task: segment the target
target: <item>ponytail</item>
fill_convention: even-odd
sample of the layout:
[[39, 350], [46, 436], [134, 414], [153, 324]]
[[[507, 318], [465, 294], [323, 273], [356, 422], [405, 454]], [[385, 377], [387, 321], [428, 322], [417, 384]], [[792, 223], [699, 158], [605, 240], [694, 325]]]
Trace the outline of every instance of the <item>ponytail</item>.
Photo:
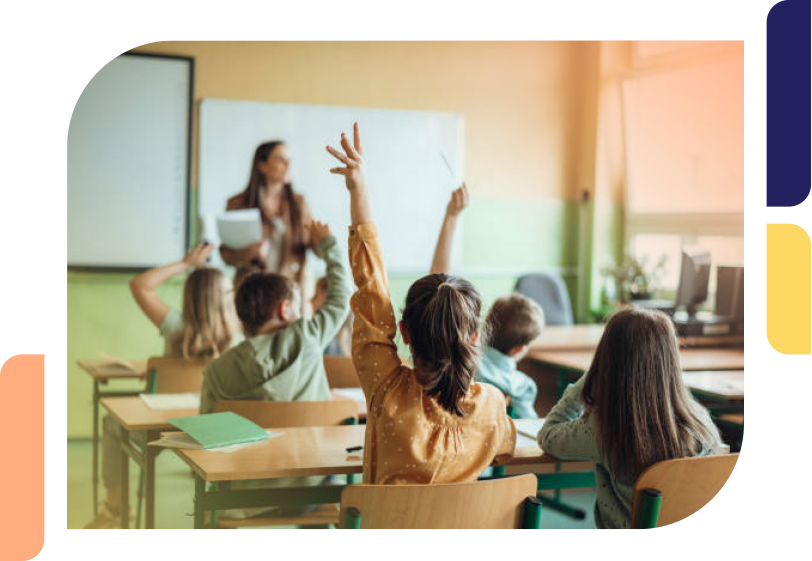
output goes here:
[[463, 279], [443, 274], [434, 274], [419, 279], [410, 288], [403, 313], [403, 321], [410, 335], [412, 350], [415, 358], [416, 374], [427, 395], [434, 397], [443, 409], [458, 416], [464, 416], [461, 402], [469, 390], [477, 363], [479, 352], [472, 339], [479, 328], [479, 317], [481, 309], [481, 297], [471, 283]]

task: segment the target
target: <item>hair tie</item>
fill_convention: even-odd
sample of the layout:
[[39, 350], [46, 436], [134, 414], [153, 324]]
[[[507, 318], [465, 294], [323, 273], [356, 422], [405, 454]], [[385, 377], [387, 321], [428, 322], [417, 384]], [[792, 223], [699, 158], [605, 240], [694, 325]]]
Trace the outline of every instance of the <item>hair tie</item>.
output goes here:
[[444, 286], [452, 286], [447, 284], [449, 283], [444, 282], [439, 285], [438, 285], [437, 289], [438, 291]]

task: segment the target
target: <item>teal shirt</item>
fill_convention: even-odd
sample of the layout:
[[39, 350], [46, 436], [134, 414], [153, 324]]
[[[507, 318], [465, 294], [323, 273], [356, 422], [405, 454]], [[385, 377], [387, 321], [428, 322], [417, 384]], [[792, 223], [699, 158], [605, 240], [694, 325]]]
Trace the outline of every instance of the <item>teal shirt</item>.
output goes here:
[[537, 391], [537, 386], [531, 378], [517, 369], [517, 364], [515, 359], [502, 353], [493, 347], [487, 347], [480, 358], [475, 375], [476, 381], [490, 383], [512, 398], [510, 403], [515, 418], [539, 418], [534, 407]]

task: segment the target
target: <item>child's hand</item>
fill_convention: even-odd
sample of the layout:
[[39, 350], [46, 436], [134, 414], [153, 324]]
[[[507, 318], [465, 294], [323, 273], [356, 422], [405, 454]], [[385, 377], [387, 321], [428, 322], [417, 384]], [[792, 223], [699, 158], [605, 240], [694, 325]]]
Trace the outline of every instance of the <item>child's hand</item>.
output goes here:
[[210, 243], [201, 242], [194, 248], [183, 258], [183, 262], [189, 267], [201, 267], [207, 262], [214, 248], [214, 245]]
[[465, 182], [463, 182], [461, 187], [453, 191], [451, 199], [447, 206], [446, 215], [449, 216], [456, 216], [468, 206], [470, 197]]
[[314, 220], [305, 226], [310, 234], [314, 247], [318, 247], [323, 239], [324, 239], [332, 234], [328, 225], [319, 221]]
[[344, 175], [347, 189], [351, 191], [355, 189], [363, 189], [366, 187], [365, 178], [365, 168], [363, 158], [363, 152], [361, 146], [358, 124], [354, 122], [354, 141], [352, 147], [343, 132], [341, 135], [341, 144], [345, 154], [343, 154], [330, 146], [327, 146], [327, 151], [347, 167], [341, 167], [331, 168], [330, 173]]

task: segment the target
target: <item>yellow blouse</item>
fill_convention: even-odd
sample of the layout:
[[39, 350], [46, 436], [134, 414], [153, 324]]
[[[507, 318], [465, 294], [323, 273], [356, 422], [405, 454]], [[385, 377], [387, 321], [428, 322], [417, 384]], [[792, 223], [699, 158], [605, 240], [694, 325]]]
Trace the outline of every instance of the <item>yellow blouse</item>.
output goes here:
[[402, 364], [395, 345], [396, 326], [381, 249], [374, 223], [349, 227], [349, 254], [353, 276], [357, 289], [351, 299], [351, 308], [355, 315], [352, 342], [352, 357], [366, 398], [368, 410], [365, 439], [363, 476], [365, 483], [389, 484], [422, 483], [447, 483], [472, 481], [500, 455], [513, 455], [517, 431], [506, 412], [505, 398], [501, 392], [489, 384], [473, 383], [462, 405], [466, 416], [460, 417], [443, 410], [435, 400], [425, 394], [412, 369]]

